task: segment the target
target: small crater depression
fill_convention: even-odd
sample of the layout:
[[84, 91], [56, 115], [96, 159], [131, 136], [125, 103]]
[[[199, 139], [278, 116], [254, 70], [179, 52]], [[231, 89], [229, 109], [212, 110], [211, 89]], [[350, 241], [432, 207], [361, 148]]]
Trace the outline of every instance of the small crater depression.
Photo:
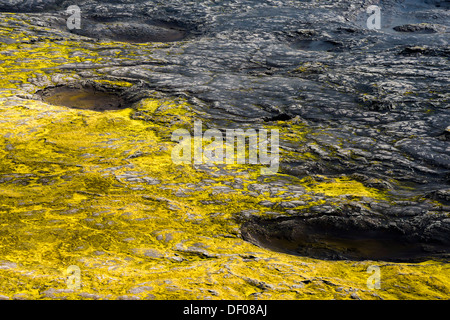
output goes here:
[[80, 29], [73, 29], [71, 32], [75, 34], [101, 40], [109, 40], [122, 42], [135, 43], [164, 42], [171, 42], [180, 41], [187, 37], [188, 31], [181, 26], [175, 23], [164, 22], [149, 20], [130, 20], [130, 18], [104, 18], [97, 17], [83, 20], [83, 24]]
[[333, 51], [341, 49], [341, 45], [337, 42], [336, 42], [329, 40], [298, 40], [293, 43], [293, 47], [298, 50], [311, 51]]
[[36, 92], [35, 96], [40, 100], [52, 105], [69, 107], [69, 108], [90, 110], [102, 112], [103, 111], [123, 109], [131, 106], [131, 103], [125, 98], [121, 92], [116, 91], [103, 88], [92, 85], [75, 85], [71, 86], [59, 86], [47, 88]]
[[243, 224], [241, 230], [243, 239], [258, 246], [278, 252], [326, 260], [349, 260], [356, 261], [367, 260], [401, 262], [419, 262], [434, 259], [448, 259], [450, 253], [448, 244], [436, 243], [425, 243], [404, 234], [399, 230], [388, 226], [376, 228], [372, 226], [361, 227], [358, 223], [346, 222], [328, 217], [324, 219], [319, 218], [313, 219], [288, 218], [270, 219], [254, 219]]

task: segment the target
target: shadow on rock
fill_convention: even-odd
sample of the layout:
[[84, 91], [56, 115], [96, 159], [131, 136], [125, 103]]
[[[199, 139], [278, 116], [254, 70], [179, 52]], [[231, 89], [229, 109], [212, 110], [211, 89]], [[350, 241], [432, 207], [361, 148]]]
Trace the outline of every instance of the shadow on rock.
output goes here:
[[326, 216], [310, 218], [298, 217], [270, 219], [254, 218], [244, 223], [241, 229], [243, 239], [258, 246], [279, 252], [325, 260], [377, 260], [397, 262], [419, 262], [434, 259], [448, 259], [450, 255], [450, 239], [445, 234], [449, 226], [436, 229], [435, 233], [443, 233], [444, 237], [436, 235], [435, 239], [425, 239], [420, 230], [412, 233], [400, 224], [379, 219]]

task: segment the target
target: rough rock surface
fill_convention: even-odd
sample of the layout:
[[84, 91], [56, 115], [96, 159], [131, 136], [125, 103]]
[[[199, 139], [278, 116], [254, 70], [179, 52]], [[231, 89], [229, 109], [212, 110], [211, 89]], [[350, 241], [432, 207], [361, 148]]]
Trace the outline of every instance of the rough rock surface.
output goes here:
[[[125, 299], [138, 298], [306, 298], [449, 297], [448, 264], [450, 233], [449, 63], [449, 1], [292, 1], [259, 0], [191, 1], [76, 1], [82, 12], [81, 30], [68, 30], [66, 9], [73, 1], [0, 0], [0, 64], [1, 151], [2, 223], [0, 237], [3, 245], [0, 271], [12, 279], [0, 295], [11, 299], [38, 298]], [[181, 169], [170, 162], [170, 134], [179, 127], [192, 129], [194, 119], [201, 119], [206, 128], [279, 128], [282, 159], [278, 176], [262, 176], [251, 166], [237, 167], [199, 165]], [[121, 103], [92, 111], [66, 108], [64, 103], [45, 104], [44, 94], [58, 89], [82, 88], [88, 101], [93, 90], [120, 97]], [[371, 263], [383, 265], [384, 289], [373, 296], [360, 276]], [[63, 272], [70, 264], [83, 264], [85, 283], [81, 293], [65, 289]], [[365, 8], [378, 3], [382, 14], [382, 30], [367, 30]], [[187, 281], [183, 274], [192, 267], [196, 270]], [[119, 108], [101, 114], [94, 111]]]

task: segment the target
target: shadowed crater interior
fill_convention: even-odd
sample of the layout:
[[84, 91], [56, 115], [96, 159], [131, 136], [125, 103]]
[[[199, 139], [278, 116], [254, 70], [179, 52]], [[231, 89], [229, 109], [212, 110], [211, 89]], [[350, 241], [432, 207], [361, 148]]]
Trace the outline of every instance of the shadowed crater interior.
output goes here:
[[71, 32], [79, 35], [102, 40], [106, 39], [115, 41], [135, 43], [162, 42], [173, 42], [183, 40], [187, 35], [187, 30], [181, 26], [173, 22], [164, 22], [152, 20], [131, 19], [127, 17], [92, 17], [82, 21], [81, 29], [73, 29]]
[[49, 104], [78, 109], [85, 109], [97, 111], [102, 111], [122, 109], [130, 107], [131, 103], [118, 91], [116, 91], [89, 84], [83, 85], [73, 85], [50, 87], [36, 92], [36, 97], [41, 100]]
[[336, 50], [341, 49], [341, 48], [340, 44], [334, 41], [328, 40], [298, 40], [293, 43], [293, 47], [296, 49], [307, 51], [332, 51]]
[[264, 248], [279, 252], [327, 260], [377, 260], [399, 262], [417, 262], [435, 259], [448, 258], [449, 250], [448, 243], [441, 243], [437, 241], [424, 241], [418, 236], [407, 235], [397, 227], [393, 227], [389, 223], [371, 222], [363, 222], [347, 218], [333, 217], [320, 217], [316, 218], [287, 218], [269, 219], [255, 218], [244, 223], [241, 228], [242, 236], [244, 240]]

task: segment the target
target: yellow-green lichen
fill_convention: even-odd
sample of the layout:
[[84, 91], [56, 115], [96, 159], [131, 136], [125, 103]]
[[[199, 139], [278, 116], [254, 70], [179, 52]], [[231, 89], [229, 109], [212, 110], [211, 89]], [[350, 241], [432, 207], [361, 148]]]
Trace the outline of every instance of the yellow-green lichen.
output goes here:
[[[333, 179], [328, 179], [325, 177], [323, 177], [324, 181], [318, 182], [308, 183], [307, 190], [317, 193], [321, 193], [327, 196], [334, 197], [345, 196], [347, 195], [357, 197], [367, 197], [377, 199], [385, 199], [386, 197], [382, 192], [377, 189], [364, 186], [361, 182], [355, 181], [350, 179], [346, 177], [341, 177]], [[307, 177], [306, 180], [310, 180]]]

